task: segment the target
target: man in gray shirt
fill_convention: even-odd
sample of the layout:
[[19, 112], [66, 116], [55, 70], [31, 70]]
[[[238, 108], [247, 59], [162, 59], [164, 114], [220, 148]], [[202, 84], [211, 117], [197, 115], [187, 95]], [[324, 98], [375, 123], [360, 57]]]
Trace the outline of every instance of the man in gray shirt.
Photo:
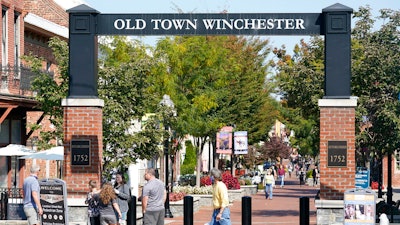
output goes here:
[[25, 179], [23, 185], [24, 199], [23, 204], [24, 202], [24, 211], [27, 218], [28, 222], [29, 225], [39, 225], [40, 223], [40, 217], [43, 213], [43, 211], [42, 207], [40, 203], [40, 188], [38, 180], [38, 174], [41, 168], [37, 165], [32, 165], [30, 172], [31, 172], [30, 176]]
[[144, 177], [147, 182], [143, 188], [142, 193], [142, 205], [143, 221], [143, 225], [164, 225], [165, 210], [164, 205], [166, 198], [166, 191], [164, 187], [164, 183], [160, 180], [155, 177], [155, 171], [152, 167], [148, 169], [146, 169]]

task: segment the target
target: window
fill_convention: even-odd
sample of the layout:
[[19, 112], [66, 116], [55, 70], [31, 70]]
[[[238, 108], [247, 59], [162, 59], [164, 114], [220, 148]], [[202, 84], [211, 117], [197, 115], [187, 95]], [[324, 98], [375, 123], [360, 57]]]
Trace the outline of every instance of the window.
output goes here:
[[22, 142], [22, 137], [21, 132], [22, 134], [22, 126], [21, 128], [22, 122], [23, 121], [14, 119], [14, 120], [7, 119], [3, 121], [3, 122], [0, 126], [0, 143], [5, 144], [13, 143], [14, 144], [21, 144]]
[[395, 171], [400, 171], [400, 151], [396, 150], [394, 154], [395, 154], [395, 162], [396, 168], [395, 166]]
[[10, 135], [9, 131], [10, 129], [9, 120], [5, 119], [7, 120], [2, 121], [4, 122], [0, 124], [0, 143], [2, 143], [6, 144], [10, 142], [10, 137], [9, 139]]
[[2, 9], [2, 68], [3, 71], [6, 67], [8, 63], [8, 46], [7, 41], [8, 37], [7, 32], [8, 28], [7, 23], [8, 19], [7, 21], [8, 8], [4, 7]]
[[19, 71], [14, 75], [14, 78], [19, 79], [21, 74], [20, 71], [20, 35], [20, 14], [19, 12], [15, 12], [14, 15], [14, 67], [15, 71]]

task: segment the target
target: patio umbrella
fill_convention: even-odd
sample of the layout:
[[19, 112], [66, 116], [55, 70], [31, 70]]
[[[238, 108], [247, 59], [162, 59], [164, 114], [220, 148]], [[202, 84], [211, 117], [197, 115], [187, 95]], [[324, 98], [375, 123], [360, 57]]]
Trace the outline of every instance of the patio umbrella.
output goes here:
[[15, 144], [10, 144], [5, 147], [0, 148], [0, 156], [25, 156], [33, 153], [35, 152], [31, 149], [30, 149], [23, 145]]
[[[31, 149], [30, 149], [23, 145], [17, 144], [10, 144], [5, 147], [0, 148], [0, 156], [25, 156], [33, 153], [34, 151]], [[14, 186], [16, 186], [17, 182], [16, 183], [17, 175], [17, 163], [15, 163], [14, 178]]]
[[31, 154], [20, 157], [20, 159], [34, 159], [53, 160], [64, 160], [64, 147], [62, 146], [56, 146], [58, 147], [53, 147], [47, 150], [41, 151], [36, 152]]
[[64, 160], [64, 147], [62, 146], [55, 146], [57, 147], [53, 147], [47, 150], [41, 151], [31, 154], [20, 157], [20, 159], [39, 159], [46, 160], [46, 178], [50, 177], [49, 176], [50, 171], [49, 170], [49, 160], [55, 160], [59, 161]]

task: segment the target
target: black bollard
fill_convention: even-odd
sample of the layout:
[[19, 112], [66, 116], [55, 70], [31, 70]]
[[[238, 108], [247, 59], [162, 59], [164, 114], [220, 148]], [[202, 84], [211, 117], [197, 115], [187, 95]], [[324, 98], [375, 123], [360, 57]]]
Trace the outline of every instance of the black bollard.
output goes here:
[[193, 197], [191, 196], [185, 196], [184, 199], [184, 225], [193, 225]]
[[251, 225], [251, 210], [252, 212], [251, 205], [251, 197], [247, 196], [243, 196], [242, 199], [242, 225]]
[[137, 206], [136, 202], [137, 200], [136, 196], [131, 196], [131, 200], [129, 202], [129, 208], [127, 214], [127, 225], [136, 225], [137, 217]]
[[307, 197], [301, 197], [300, 200], [300, 225], [309, 225], [309, 198]]

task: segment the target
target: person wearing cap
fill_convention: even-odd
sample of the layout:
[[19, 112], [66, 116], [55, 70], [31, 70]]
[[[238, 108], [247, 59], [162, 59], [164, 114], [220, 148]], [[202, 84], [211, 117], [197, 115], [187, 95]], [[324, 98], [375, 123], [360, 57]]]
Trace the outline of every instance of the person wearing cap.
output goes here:
[[40, 188], [38, 180], [38, 174], [40, 170], [40, 168], [38, 165], [34, 164], [30, 169], [30, 176], [28, 177], [24, 180], [23, 189], [24, 196], [23, 203], [23, 209], [28, 221], [28, 225], [39, 225], [40, 223], [40, 218], [43, 214], [43, 210], [40, 201]]

